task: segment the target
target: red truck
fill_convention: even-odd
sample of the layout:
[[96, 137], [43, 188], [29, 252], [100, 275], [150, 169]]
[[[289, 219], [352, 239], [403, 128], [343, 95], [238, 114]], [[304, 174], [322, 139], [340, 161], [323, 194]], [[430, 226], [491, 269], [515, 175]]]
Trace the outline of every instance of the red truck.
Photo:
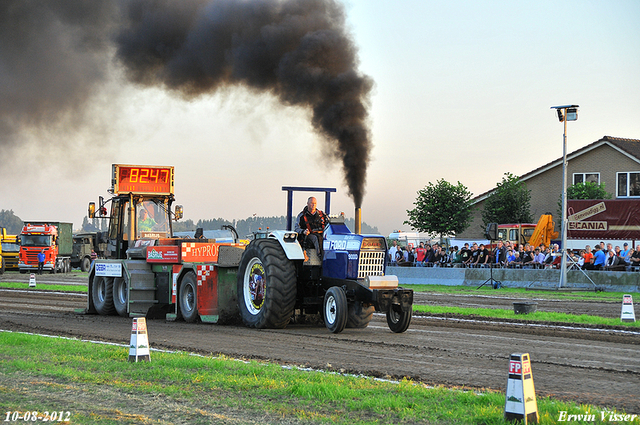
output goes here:
[[65, 273], [71, 271], [72, 237], [72, 229], [73, 225], [70, 223], [35, 221], [26, 222], [20, 235], [20, 240], [19, 269], [21, 273], [26, 273], [29, 271], [37, 271], [38, 267], [38, 253], [44, 250], [45, 258], [43, 270], [52, 273], [56, 273], [60, 272]]

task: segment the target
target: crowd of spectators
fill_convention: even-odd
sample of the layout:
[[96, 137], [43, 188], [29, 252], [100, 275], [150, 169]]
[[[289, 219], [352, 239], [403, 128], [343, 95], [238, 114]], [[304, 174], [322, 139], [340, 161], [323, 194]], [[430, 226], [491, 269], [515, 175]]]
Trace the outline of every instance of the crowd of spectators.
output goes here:
[[[560, 268], [562, 259], [558, 244], [553, 244], [549, 247], [542, 245], [536, 247], [526, 244], [513, 245], [508, 241], [500, 241], [491, 245], [465, 243], [461, 248], [457, 246], [450, 247], [442, 246], [437, 243], [431, 244], [422, 242], [415, 248], [410, 244], [403, 247], [399, 246], [395, 240], [389, 250], [389, 264], [395, 266], [438, 267], [490, 267], [536, 269], [553, 268]], [[567, 267], [573, 269], [596, 270], [614, 270], [623, 271], [640, 270], [640, 244], [635, 250], [626, 243], [622, 247], [602, 242], [592, 248], [588, 245], [583, 249], [568, 252]]]

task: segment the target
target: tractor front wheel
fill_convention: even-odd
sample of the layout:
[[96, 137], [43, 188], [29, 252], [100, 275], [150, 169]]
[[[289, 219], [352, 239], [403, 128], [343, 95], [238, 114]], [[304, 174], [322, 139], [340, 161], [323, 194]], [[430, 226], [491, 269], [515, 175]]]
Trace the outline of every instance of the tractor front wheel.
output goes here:
[[386, 314], [387, 320], [388, 325], [391, 330], [396, 333], [402, 333], [406, 331], [410, 325], [412, 312], [411, 309], [408, 311], [404, 311], [400, 305], [392, 304]]
[[323, 316], [327, 329], [333, 333], [339, 333], [343, 331], [347, 322], [347, 316], [348, 306], [346, 296], [344, 291], [341, 287], [333, 286], [325, 293], [324, 300]]
[[245, 326], [261, 329], [266, 328], [285, 328], [293, 315], [296, 299], [296, 277], [294, 264], [287, 257], [279, 242], [274, 239], [256, 239], [248, 245], [242, 256], [237, 276], [238, 307]]

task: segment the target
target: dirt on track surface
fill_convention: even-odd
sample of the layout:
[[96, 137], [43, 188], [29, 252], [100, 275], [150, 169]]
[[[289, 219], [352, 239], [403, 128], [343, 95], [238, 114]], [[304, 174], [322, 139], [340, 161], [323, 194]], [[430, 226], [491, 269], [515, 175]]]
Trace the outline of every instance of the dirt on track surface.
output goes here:
[[[233, 357], [254, 359], [389, 378], [407, 377], [427, 384], [472, 388], [483, 388], [505, 391], [510, 354], [529, 352], [537, 396], [549, 395], [560, 399], [624, 410], [629, 413], [640, 414], [640, 330], [613, 327], [600, 329], [577, 326], [542, 325], [538, 323], [510, 322], [479, 318], [414, 316], [409, 331], [396, 335], [387, 328], [385, 316], [375, 315], [369, 327], [361, 330], [348, 329], [337, 335], [329, 333], [323, 326], [291, 325], [283, 330], [256, 330], [243, 327], [148, 320], [149, 338], [151, 348], [222, 354]], [[38, 276], [38, 288], [26, 290], [0, 289], [0, 329], [66, 336], [128, 344], [132, 319], [113, 316], [81, 315], [73, 311], [86, 307], [86, 294], [43, 292], [49, 282], [84, 283], [85, 276]], [[415, 304], [428, 304], [507, 308], [520, 299], [498, 296], [474, 295], [456, 296], [428, 293], [416, 294]], [[539, 310], [594, 314], [619, 318], [621, 303], [610, 303], [537, 300]], [[2, 281], [24, 281], [24, 276], [4, 274]]]

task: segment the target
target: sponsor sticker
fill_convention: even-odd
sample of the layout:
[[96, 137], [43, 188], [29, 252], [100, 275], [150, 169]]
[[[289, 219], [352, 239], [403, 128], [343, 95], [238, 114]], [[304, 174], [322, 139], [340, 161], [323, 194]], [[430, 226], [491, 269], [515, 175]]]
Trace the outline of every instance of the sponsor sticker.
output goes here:
[[122, 277], [122, 263], [95, 263], [95, 276], [112, 277]]

